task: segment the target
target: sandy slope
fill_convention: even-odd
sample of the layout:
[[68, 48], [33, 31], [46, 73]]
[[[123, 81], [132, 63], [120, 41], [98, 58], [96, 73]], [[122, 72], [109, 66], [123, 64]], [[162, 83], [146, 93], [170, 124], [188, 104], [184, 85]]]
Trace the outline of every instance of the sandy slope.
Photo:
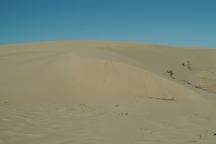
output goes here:
[[[216, 137], [214, 134], [216, 130], [216, 50], [212, 49], [178, 48], [154, 45], [147, 45], [140, 43], [132, 43], [84, 41], [66, 41], [62, 42], [53, 42], [0, 46], [0, 144], [112, 144], [188, 144], [192, 143], [209, 144], [216, 144]], [[166, 71], [172, 71], [172, 75]]]

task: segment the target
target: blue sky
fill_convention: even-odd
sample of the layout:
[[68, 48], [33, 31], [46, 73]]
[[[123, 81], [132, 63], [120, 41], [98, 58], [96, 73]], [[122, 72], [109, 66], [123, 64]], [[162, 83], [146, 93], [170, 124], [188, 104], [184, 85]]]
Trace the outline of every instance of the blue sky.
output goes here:
[[216, 1], [212, 0], [105, 0], [107, 1], [101, 0], [0, 0], [0, 44], [18, 43], [27, 42], [43, 41], [62, 40], [106, 40], [129, 41], [139, 41], [149, 43], [162, 44], [181, 45], [188, 46], [209, 47], [216, 48]]

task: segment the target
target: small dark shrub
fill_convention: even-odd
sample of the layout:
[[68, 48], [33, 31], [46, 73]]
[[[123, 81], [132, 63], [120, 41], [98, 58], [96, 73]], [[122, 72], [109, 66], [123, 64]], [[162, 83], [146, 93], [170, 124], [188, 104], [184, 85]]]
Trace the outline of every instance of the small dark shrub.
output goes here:
[[171, 78], [175, 79], [174, 74], [175, 73], [171, 70], [167, 70], [167, 72]]

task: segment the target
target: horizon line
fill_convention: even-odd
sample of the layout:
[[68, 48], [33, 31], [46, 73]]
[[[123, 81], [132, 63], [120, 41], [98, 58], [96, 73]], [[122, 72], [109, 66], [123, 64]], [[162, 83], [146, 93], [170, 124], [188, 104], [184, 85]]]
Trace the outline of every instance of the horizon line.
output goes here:
[[122, 40], [108, 40], [110, 39], [105, 40], [89, 39], [59, 39], [57, 40], [43, 40], [33, 41], [29, 41], [23, 42], [25, 41], [20, 41], [8, 43], [0, 43], [0, 46], [18, 45], [26, 45], [40, 43], [46, 43], [63, 42], [69, 42], [67, 41], [73, 42], [78, 41], [83, 42], [81, 41], [86, 42], [104, 42], [121, 43], [138, 43], [147, 45], [156, 46], [170, 47], [181, 48], [194, 48], [203, 49], [201, 48], [206, 49], [216, 49], [216, 47], [202, 47], [194, 45], [175, 44], [163, 43], [154, 42], [156, 43], [149, 42], [139, 41]]

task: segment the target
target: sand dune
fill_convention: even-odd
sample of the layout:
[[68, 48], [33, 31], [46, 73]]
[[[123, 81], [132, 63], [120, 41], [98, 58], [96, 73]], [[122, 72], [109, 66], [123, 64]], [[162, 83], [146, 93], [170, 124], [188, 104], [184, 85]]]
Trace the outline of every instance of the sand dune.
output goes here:
[[78, 41], [63, 41], [61, 42], [50, 42], [27, 44], [6, 45], [0, 46], [0, 144], [86, 144], [172, 144], [188, 144], [192, 143], [209, 144], [216, 144], [216, 139], [216, 67], [215, 63], [216, 59], [216, 49], [180, 48], [167, 46], [153, 45], [147, 45], [142, 43], [116, 42]]

